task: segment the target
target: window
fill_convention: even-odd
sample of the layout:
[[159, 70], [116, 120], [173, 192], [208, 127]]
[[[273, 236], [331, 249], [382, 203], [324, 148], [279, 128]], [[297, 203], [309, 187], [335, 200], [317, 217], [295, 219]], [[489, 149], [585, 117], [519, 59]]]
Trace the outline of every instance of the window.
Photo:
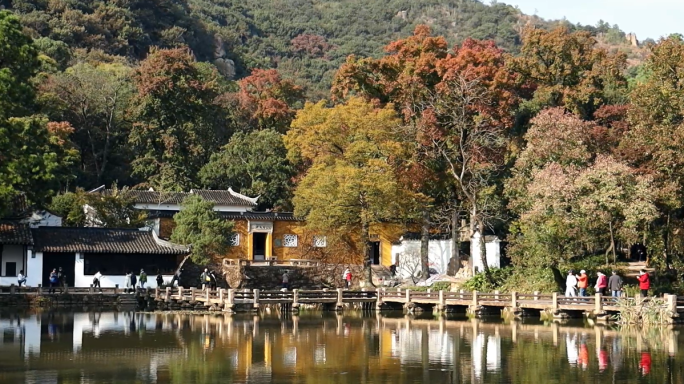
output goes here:
[[9, 277], [13, 276], [17, 276], [17, 263], [15, 262], [7, 262], [5, 265], [5, 276]]
[[240, 244], [240, 237], [239, 233], [232, 233], [229, 238], [229, 242], [230, 246], [239, 246]]
[[286, 247], [297, 247], [298, 243], [297, 235], [288, 234], [283, 236], [283, 246]]
[[313, 246], [318, 248], [322, 248], [327, 246], [327, 240], [326, 236], [314, 236], [313, 239]]

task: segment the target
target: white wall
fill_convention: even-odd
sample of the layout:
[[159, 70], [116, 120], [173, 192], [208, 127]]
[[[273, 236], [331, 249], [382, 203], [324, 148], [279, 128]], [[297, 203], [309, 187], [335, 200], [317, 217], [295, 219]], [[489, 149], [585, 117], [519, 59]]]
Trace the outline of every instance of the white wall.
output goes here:
[[[9, 262], [16, 262], [16, 273], [18, 274], [20, 270], [26, 270], [24, 267], [24, 245], [5, 245], [2, 247], [1, 268], [2, 270], [0, 276], [7, 278], [11, 277], [11, 279], [15, 281], [12, 283], [16, 284], [16, 276], [6, 276], [6, 264]], [[5, 285], [1, 283], [0, 284]]]
[[[80, 253], [76, 253], [75, 265], [74, 269], [75, 287], [89, 287], [93, 283], [94, 275], [86, 275], [84, 272], [84, 259], [82, 259]], [[104, 275], [100, 282], [101, 287], [113, 288], [118, 284], [119, 288], [125, 288], [126, 284], [126, 275]], [[156, 278], [156, 274], [152, 275], [148, 274], [148, 280], [144, 287], [149, 288], [157, 288]], [[162, 275], [166, 283], [170, 282], [174, 275]], [[139, 286], [139, 282], [137, 282], [136, 286]]]
[[29, 249], [27, 257], [27, 267], [25, 271], [27, 276], [27, 286], [36, 287], [40, 284], [42, 284], [43, 268], [43, 252], [34, 252]]
[[[420, 258], [420, 252], [421, 242], [418, 240], [404, 240], [399, 244], [392, 245], [392, 263], [399, 262], [397, 272], [400, 277], [407, 278], [421, 271]], [[430, 240], [428, 257], [429, 267], [435, 269], [441, 274], [446, 274], [448, 267], [449, 260], [451, 259], [451, 240]]]
[[[470, 246], [471, 248], [471, 263], [473, 274], [484, 271], [484, 266], [481, 259], [480, 242], [480, 234], [476, 231], [471, 240]], [[485, 244], [486, 260], [488, 267], [493, 268], [500, 268], [500, 240], [496, 239], [497, 240], [490, 241]]]

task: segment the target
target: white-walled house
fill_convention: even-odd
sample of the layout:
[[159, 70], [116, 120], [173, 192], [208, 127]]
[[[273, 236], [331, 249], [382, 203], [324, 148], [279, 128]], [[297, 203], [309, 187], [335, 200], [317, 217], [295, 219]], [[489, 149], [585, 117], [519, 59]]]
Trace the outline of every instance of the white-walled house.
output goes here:
[[21, 270], [26, 271], [30, 265], [32, 254], [32, 246], [33, 242], [32, 237], [31, 230], [28, 224], [12, 221], [0, 221], [0, 286], [17, 285], [18, 281], [17, 276]]
[[[397, 265], [397, 272], [400, 277], [405, 278], [415, 276], [421, 272], [420, 252], [421, 246], [420, 237], [407, 235], [401, 238], [399, 243], [392, 245], [392, 263]], [[452, 255], [451, 242], [450, 238], [443, 237], [441, 238], [431, 238], [429, 241], [428, 252], [429, 268], [434, 270], [439, 274], [447, 274]], [[501, 264], [501, 242], [497, 236], [485, 236], [485, 244], [488, 266], [491, 268], [498, 268]], [[475, 274], [484, 270], [480, 257], [469, 257], [470, 274]], [[470, 255], [479, 255], [480, 243], [480, 235], [476, 232], [470, 242]], [[462, 254], [462, 258], [468, 255]]]
[[104, 276], [100, 281], [102, 287], [125, 287], [126, 281], [125, 274], [130, 272], [138, 276], [143, 269], [148, 276], [146, 287], [155, 288], [157, 272], [161, 273], [166, 283], [170, 281], [179, 263], [190, 251], [188, 246], [177, 245], [161, 239], [152, 230], [93, 228], [42, 227], [33, 230], [35, 267], [28, 270], [28, 286], [48, 286], [50, 272], [61, 267], [65, 275], [67, 285], [73, 287], [89, 287], [93, 282], [94, 275], [99, 271]]

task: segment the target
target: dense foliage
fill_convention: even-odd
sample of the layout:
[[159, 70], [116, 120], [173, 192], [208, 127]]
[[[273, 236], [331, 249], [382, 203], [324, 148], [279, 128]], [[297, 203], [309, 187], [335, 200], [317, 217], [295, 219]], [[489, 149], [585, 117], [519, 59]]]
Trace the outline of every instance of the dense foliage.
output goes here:
[[[26, 192], [32, 203], [44, 206], [58, 193], [113, 184], [150, 187], [163, 191], [231, 187], [248, 195], [261, 195], [261, 209], [293, 210], [308, 221], [314, 232], [331, 231], [368, 253], [369, 227], [380, 222], [421, 223], [424, 240], [435, 231], [454, 231], [462, 217], [470, 222], [470, 229], [506, 236], [513, 265], [534, 268], [541, 276], [590, 256], [613, 262], [638, 243], [647, 247], [651, 263], [666, 269], [684, 269], [684, 177], [684, 108], [684, 40], [676, 35], [640, 48], [631, 47], [618, 27], [601, 23], [593, 28], [546, 22], [499, 3], [486, 5], [474, 0], [298, 0], [294, 1], [218, 0], [90, 1], [2, 0], [0, 4], [11, 10], [0, 15], [0, 207], [19, 191]], [[191, 201], [179, 215], [174, 241], [193, 244], [196, 260], [205, 260], [226, 242], [226, 232], [205, 202]], [[83, 225], [85, 218], [74, 206], [84, 202], [79, 192], [54, 198], [53, 206], [72, 225]], [[113, 216], [101, 220], [132, 226], [127, 201], [115, 198], [107, 204]]]

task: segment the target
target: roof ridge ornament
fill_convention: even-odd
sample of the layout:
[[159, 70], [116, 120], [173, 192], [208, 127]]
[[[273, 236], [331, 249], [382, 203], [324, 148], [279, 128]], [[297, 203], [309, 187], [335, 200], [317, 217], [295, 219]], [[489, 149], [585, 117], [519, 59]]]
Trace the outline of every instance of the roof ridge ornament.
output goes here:
[[256, 197], [252, 198], [234, 191], [231, 186], [230, 188], [229, 186], [228, 191], [233, 196], [244, 199], [251, 202], [252, 204], [256, 205], [260, 195], [259, 195]]

